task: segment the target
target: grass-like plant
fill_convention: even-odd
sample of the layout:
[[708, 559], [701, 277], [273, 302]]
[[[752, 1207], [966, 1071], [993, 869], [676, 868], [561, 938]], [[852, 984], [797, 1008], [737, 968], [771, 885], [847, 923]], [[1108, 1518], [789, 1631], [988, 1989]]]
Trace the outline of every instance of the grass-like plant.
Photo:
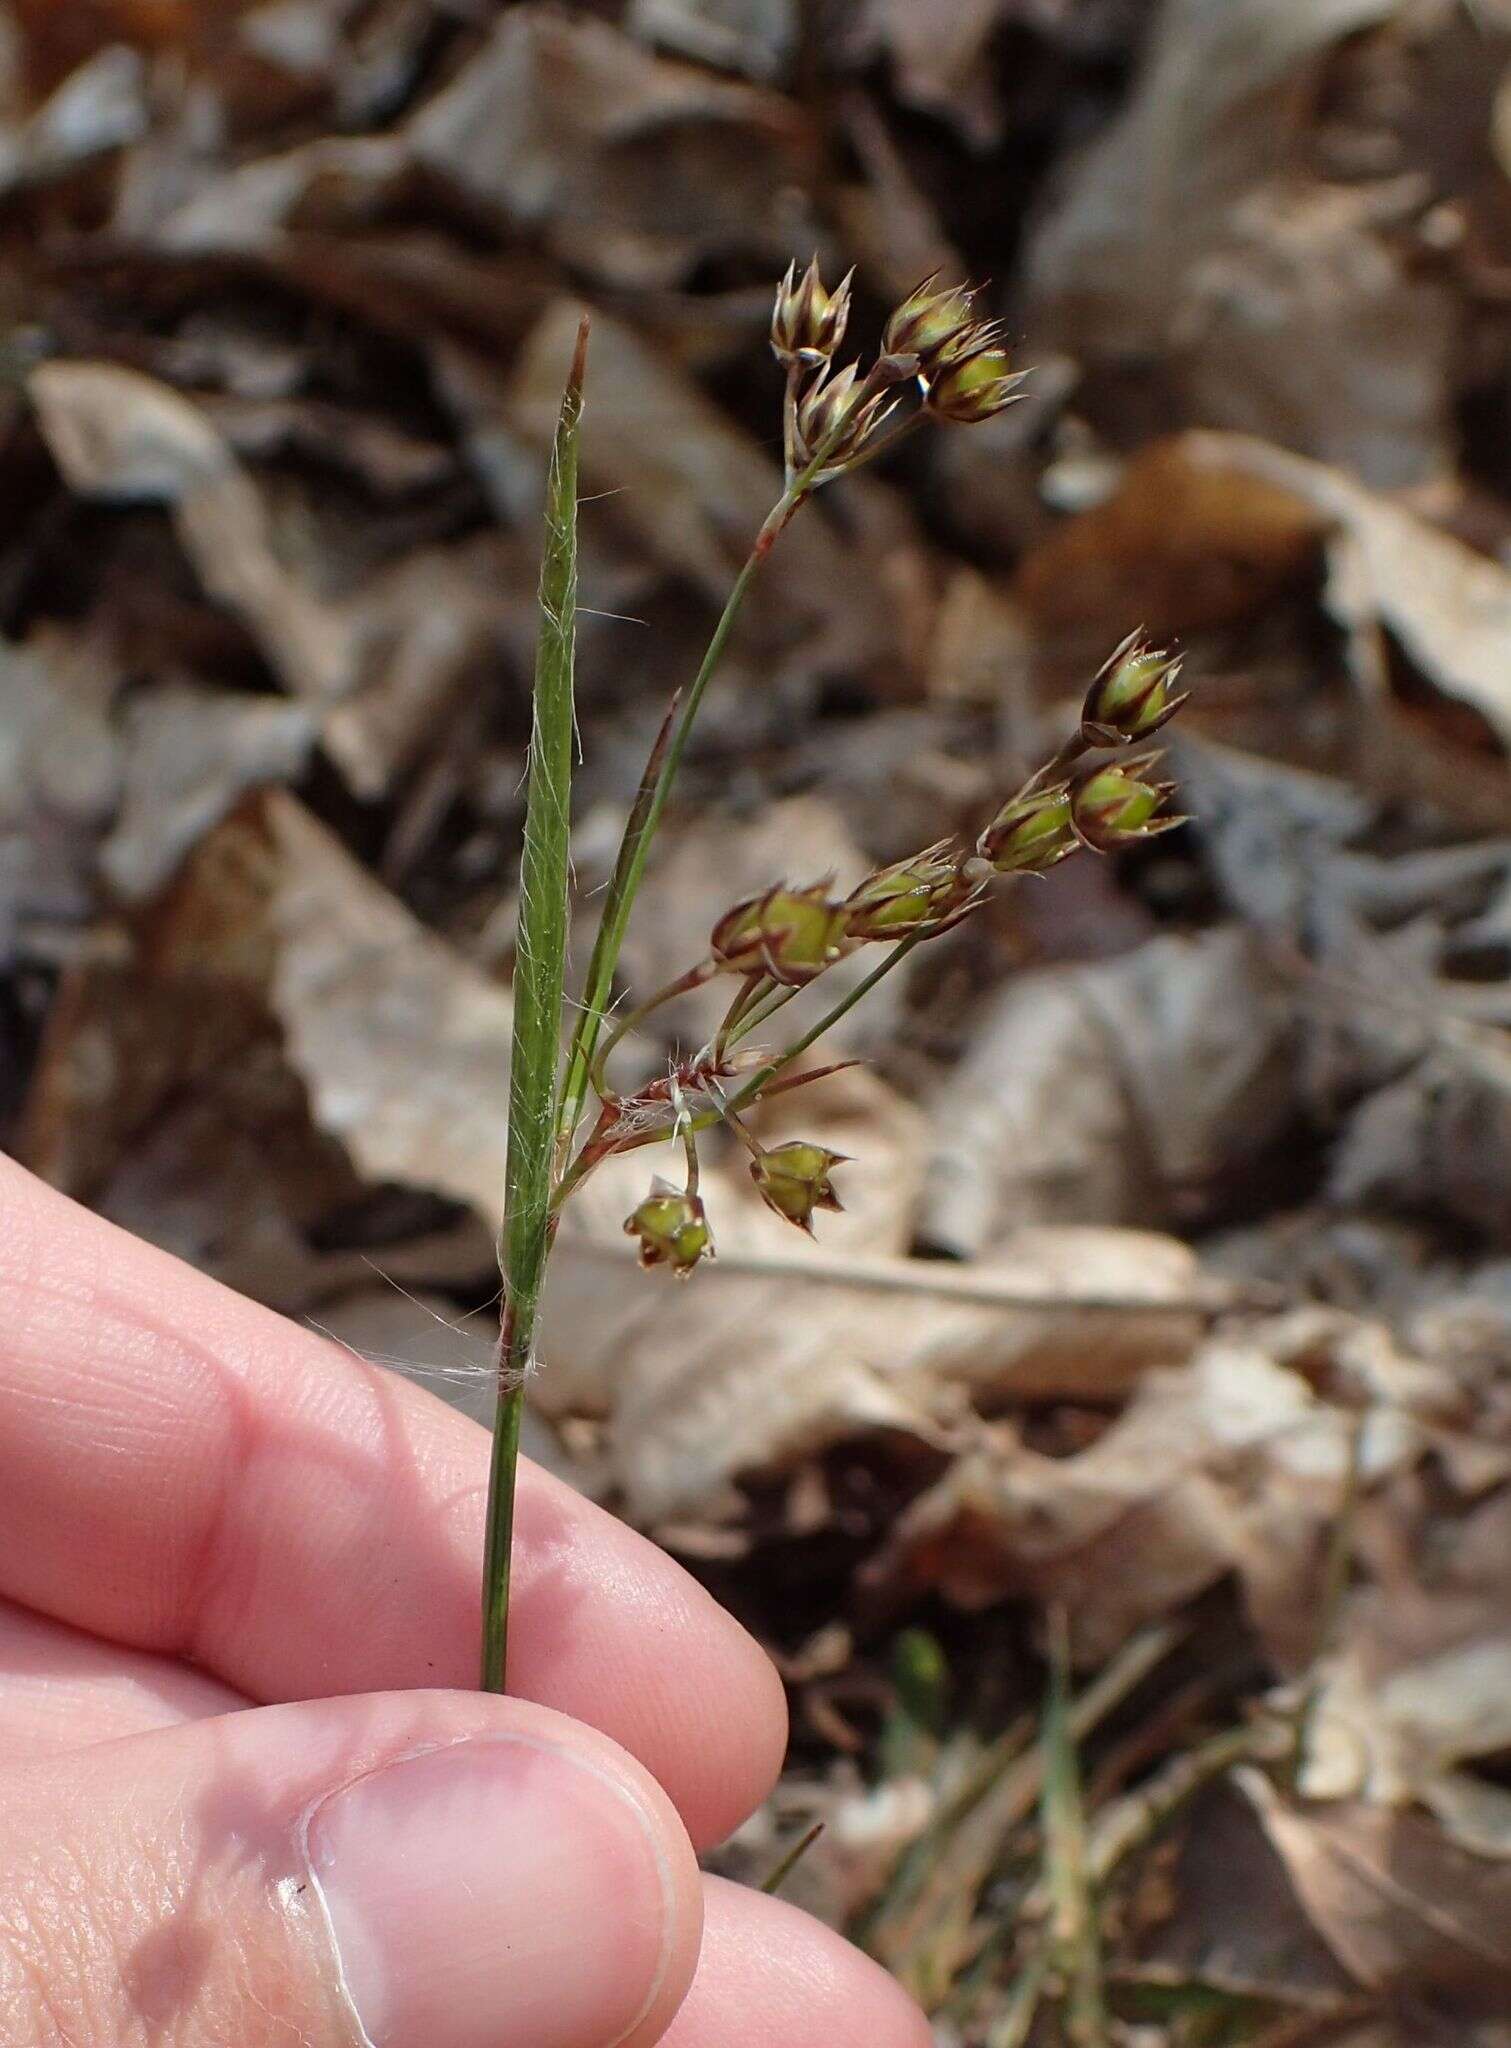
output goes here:
[[[749, 588], [785, 529], [812, 495], [931, 423], [976, 424], [1011, 404], [1019, 385], [997, 324], [976, 318], [974, 291], [926, 280], [891, 315], [871, 367], [834, 367], [850, 311], [850, 278], [827, 292], [814, 262], [800, 279], [792, 266], [777, 291], [770, 342], [784, 370], [784, 489], [756, 536], [691, 686], [672, 700], [630, 810], [565, 1051], [578, 461], [588, 337], [584, 321], [566, 384], [548, 475], [517, 963], [504, 1223], [497, 1411], [486, 1534], [482, 1686], [504, 1690], [516, 1467], [525, 1390], [532, 1370], [544, 1275], [562, 1206], [606, 1158], [656, 1145], [680, 1147], [686, 1168], [676, 1181], [658, 1176], [625, 1225], [646, 1267], [665, 1266], [682, 1279], [714, 1252], [712, 1227], [699, 1191], [699, 1134], [726, 1125], [749, 1152], [752, 1178], [770, 1208], [809, 1233], [816, 1211], [840, 1207], [832, 1182], [841, 1157], [805, 1137], [765, 1147], [744, 1118], [758, 1102], [799, 1089], [833, 1069], [798, 1064], [829, 1028], [920, 945], [970, 916], [999, 877], [1044, 872], [1084, 847], [1105, 853], [1172, 828], [1171, 785], [1156, 777], [1157, 754], [1133, 751], [1176, 711], [1178, 663], [1131, 635], [1092, 682], [1076, 731], [973, 837], [946, 839], [871, 874], [842, 899], [828, 881], [779, 881], [724, 913], [691, 967], [644, 1001], [615, 1009], [617, 962], [652, 845], [695, 722]], [[668, 1001], [722, 977], [732, 996], [712, 1040], [626, 1095], [613, 1085], [609, 1063], [625, 1035]], [[878, 962], [811, 1027], [777, 1050], [754, 1050], [749, 1042], [798, 993], [852, 953], [876, 948]]]

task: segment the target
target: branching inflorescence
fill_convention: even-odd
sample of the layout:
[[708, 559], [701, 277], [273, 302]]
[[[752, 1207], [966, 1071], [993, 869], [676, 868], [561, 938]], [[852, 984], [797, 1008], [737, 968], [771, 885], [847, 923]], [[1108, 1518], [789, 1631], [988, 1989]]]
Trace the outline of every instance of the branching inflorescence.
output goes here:
[[[933, 423], [971, 425], [1011, 405], [1024, 376], [1013, 369], [1000, 324], [977, 317], [974, 290], [927, 279], [891, 314], [872, 364], [835, 365], [850, 315], [851, 277], [828, 292], [814, 261], [800, 277], [792, 266], [777, 291], [770, 345], [784, 369], [784, 487], [741, 570], [696, 679], [673, 701], [646, 767], [611, 879], [561, 1080], [543, 1095], [538, 1075], [525, 1076], [550, 1135], [546, 1230], [505, 1239], [500, 1418], [485, 1597], [484, 1684], [503, 1685], [513, 1462], [522, 1385], [533, 1361], [534, 1325], [543, 1268], [563, 1205], [605, 1159], [663, 1142], [680, 1145], [686, 1168], [679, 1184], [659, 1175], [625, 1224], [643, 1263], [685, 1278], [714, 1252], [713, 1231], [699, 1189], [699, 1135], [722, 1125], [745, 1147], [754, 1184], [771, 1210], [810, 1234], [816, 1212], [840, 1208], [832, 1178], [843, 1157], [804, 1137], [764, 1146], [745, 1120], [756, 1103], [797, 1090], [835, 1069], [797, 1065], [824, 1033], [917, 948], [972, 916], [1001, 878], [1043, 873], [1082, 849], [1104, 853], [1144, 841], [1181, 823], [1147, 741], [1180, 707], [1178, 661], [1132, 634], [1092, 681], [1072, 736], [974, 835], [943, 840], [869, 875], [842, 897], [829, 881], [779, 881], [727, 909], [688, 970], [610, 1023], [618, 955], [650, 848], [700, 705], [749, 586], [784, 529], [812, 494]], [[621, 1093], [609, 1072], [614, 1053], [632, 1030], [676, 997], [722, 979], [731, 997], [710, 1041], [649, 1083]], [[750, 1042], [793, 998], [847, 959], [870, 950], [877, 960], [815, 1024], [778, 1052], [756, 1052]], [[578, 353], [553, 469], [553, 487], [574, 467], [582, 353]], [[548, 592], [543, 574], [543, 656], [559, 657], [561, 591]], [[509, 1143], [533, 1144], [523, 1120], [532, 1106], [514, 1100]], [[566, 883], [565, 832], [552, 834], [561, 893]], [[559, 526], [569, 518], [558, 491], [550, 513]]]

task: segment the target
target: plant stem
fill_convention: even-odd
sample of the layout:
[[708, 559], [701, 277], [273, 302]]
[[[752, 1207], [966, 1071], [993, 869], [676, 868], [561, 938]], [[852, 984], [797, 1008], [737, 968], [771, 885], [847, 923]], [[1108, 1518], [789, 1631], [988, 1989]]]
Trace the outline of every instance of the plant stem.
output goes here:
[[598, 1039], [610, 998], [619, 955], [654, 836], [665, 809], [706, 689], [718, 668], [751, 584], [784, 529], [806, 498], [820, 469], [816, 459], [790, 484], [767, 517], [734, 584], [694, 680], [661, 742], [661, 759], [653, 777], [648, 775], [627, 825], [590, 960], [581, 1007], [569, 1054], [557, 1122], [559, 1158], [570, 1146], [585, 1104]]
[[760, 1000], [768, 986], [768, 978], [759, 972], [746, 978], [730, 1005], [715, 1037], [714, 1046], [716, 1057], [722, 1059], [728, 1047], [731, 1035], [755, 1002]]
[[727, 1108], [737, 1112], [754, 1102], [770, 1082], [854, 1007], [926, 937], [931, 935], [928, 926], [919, 926], [887, 954], [880, 963], [795, 1042], [750, 1078], [730, 1099]]
[[786, 1852], [759, 1888], [761, 1892], [773, 1896], [779, 1894], [786, 1880], [808, 1851], [824, 1833], [826, 1824], [820, 1821], [810, 1826], [793, 1847]]
[[624, 1014], [616, 1023], [614, 1029], [596, 1052], [591, 1063], [590, 1076], [595, 1093], [605, 1102], [616, 1100], [607, 1084], [607, 1065], [614, 1052], [627, 1036], [665, 1004], [706, 984], [717, 971], [717, 962], [705, 960], [659, 990], [644, 1002]]
[[515, 972], [508, 1143], [500, 1260], [504, 1284], [497, 1357], [498, 1397], [485, 1528], [481, 1680], [484, 1690], [504, 1691], [517, 1467], [525, 1383], [533, 1362], [536, 1323], [546, 1264], [555, 1229], [551, 1206], [557, 1075], [561, 1034], [569, 912], [570, 830], [577, 556], [577, 468], [588, 324], [584, 319], [567, 381], [548, 471], [521, 889], [521, 920]]
[[794, 987], [782, 987], [761, 996], [739, 1016], [725, 1041], [727, 1050], [736, 1045], [802, 992]]
[[498, 1406], [494, 1426], [484, 1560], [482, 1690], [501, 1693], [506, 1689], [509, 1599], [511, 1587], [516, 1486], [525, 1387], [533, 1330], [524, 1331], [507, 1309], [500, 1341]]

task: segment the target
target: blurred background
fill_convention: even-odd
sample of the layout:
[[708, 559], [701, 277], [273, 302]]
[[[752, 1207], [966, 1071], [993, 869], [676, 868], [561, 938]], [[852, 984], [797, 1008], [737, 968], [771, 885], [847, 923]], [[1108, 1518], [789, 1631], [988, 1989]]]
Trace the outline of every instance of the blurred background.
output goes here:
[[724, 1865], [756, 1880], [812, 1822], [827, 1823], [788, 1892], [861, 1939], [927, 2002], [942, 2048], [1507, 2044], [1511, 2005], [1511, 7], [1501, 0], [686, 0], [497, 5], [495, 0], [14, 0], [0, 11], [0, 1113], [6, 1145], [55, 1184], [224, 1279], [486, 1415], [543, 450], [581, 306], [595, 313], [584, 460], [578, 962], [647, 745], [780, 484], [780, 374], [765, 345], [774, 282], [792, 257], [856, 271], [855, 348], [926, 273], [981, 278], [1031, 377], [1024, 401], [983, 427], [932, 432], [823, 496], [781, 543], [710, 698], [625, 956], [642, 993], [684, 968], [732, 899], [780, 878], [844, 880], [981, 820], [1067, 731], [1091, 673], [1134, 626], [1182, 643], [1195, 700], [1171, 734], [1191, 827], [1120, 861], [1083, 859], [996, 899], [835, 1031], [830, 1056], [865, 1061], [793, 1107], [797, 1130], [854, 1157], [813, 1248], [760, 1209], [738, 1159], [708, 1165], [721, 1261], [684, 1289], [637, 1275], [619, 1227], [646, 1170], [593, 1182], [558, 1253], [531, 1447], [684, 1558], [768, 1643], [793, 1692], [790, 1772]]

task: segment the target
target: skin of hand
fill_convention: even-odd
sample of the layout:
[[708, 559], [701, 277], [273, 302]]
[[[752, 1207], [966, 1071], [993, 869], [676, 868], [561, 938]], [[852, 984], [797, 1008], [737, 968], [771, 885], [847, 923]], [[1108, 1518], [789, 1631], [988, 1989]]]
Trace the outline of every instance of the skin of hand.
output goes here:
[[757, 1806], [777, 1776], [786, 1736], [782, 1690], [761, 1651], [677, 1565], [543, 1471], [522, 1474], [509, 1699], [475, 1693], [486, 1434], [439, 1402], [128, 1237], [0, 1158], [0, 2043], [20, 2048], [650, 2048], [928, 2048], [929, 2028], [890, 1978], [828, 1931], [784, 1904], [700, 1875], [695, 1858]]

